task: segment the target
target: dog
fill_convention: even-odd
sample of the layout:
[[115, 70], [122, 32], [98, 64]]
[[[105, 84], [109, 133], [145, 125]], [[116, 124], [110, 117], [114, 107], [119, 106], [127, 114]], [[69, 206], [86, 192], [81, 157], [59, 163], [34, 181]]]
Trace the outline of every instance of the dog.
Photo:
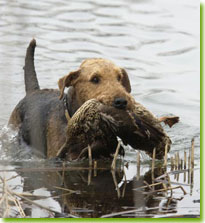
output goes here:
[[[44, 157], [50, 158], [55, 157], [57, 153], [65, 142], [66, 140], [66, 130], [69, 120], [80, 106], [87, 101], [94, 98], [107, 105], [113, 106], [118, 109], [128, 109], [132, 107], [133, 99], [130, 94], [131, 90], [130, 80], [125, 69], [119, 67], [110, 61], [105, 59], [100, 58], [88, 59], [82, 62], [79, 69], [71, 72], [67, 75], [61, 78], [58, 82], [59, 90], [55, 89], [40, 89], [35, 70], [34, 63], [34, 55], [36, 44], [35, 38], [33, 39], [28, 46], [25, 60], [24, 73], [26, 95], [17, 105], [10, 116], [9, 123], [12, 127], [17, 129], [22, 140], [32, 147], [33, 147]], [[67, 94], [64, 94], [64, 88], [69, 88]]]
[[[93, 104], [95, 109], [98, 107], [98, 102], [109, 107], [109, 109], [105, 109], [100, 105], [102, 109], [109, 111], [107, 115], [113, 112], [112, 116], [118, 119], [119, 124], [121, 119], [130, 121], [123, 123], [125, 132], [118, 131], [128, 144], [138, 147], [139, 143], [133, 141], [133, 133], [131, 132], [128, 138], [124, 137], [130, 124], [134, 123], [133, 131], [137, 130], [138, 133], [148, 135], [148, 139], [150, 139], [150, 132], [153, 133], [153, 141], [150, 141], [152, 145], [151, 149], [155, 147], [154, 140], [161, 144], [160, 148], [166, 144], [167, 136], [159, 124], [162, 121], [170, 127], [178, 121], [179, 117], [162, 117], [158, 119], [150, 112], [140, 104], [136, 102], [130, 93], [131, 89], [130, 81], [127, 72], [122, 68], [117, 66], [109, 60], [100, 58], [86, 59], [75, 72], [73, 71], [58, 80], [58, 84], [59, 90], [55, 89], [40, 89], [36, 74], [34, 63], [34, 55], [36, 42], [34, 38], [28, 46], [26, 54], [24, 70], [25, 87], [26, 95], [17, 105], [10, 116], [9, 123], [13, 128], [16, 128], [19, 134], [19, 139], [25, 142], [33, 148], [35, 152], [46, 158], [52, 158], [58, 156], [61, 150], [64, 154], [65, 148], [72, 145], [71, 151], [73, 151], [68, 159], [76, 159], [83, 149], [79, 144], [82, 144], [80, 138], [84, 138], [85, 133], [82, 126], [75, 128], [70, 123], [77, 125], [84, 122], [82, 121], [78, 123], [71, 120], [78, 109], [87, 102], [94, 99], [97, 101]], [[81, 110], [83, 113], [75, 115], [74, 119], [89, 120], [85, 124], [90, 126], [89, 129], [95, 129], [91, 126], [94, 121], [98, 119], [98, 126], [106, 124], [110, 119], [112, 121], [108, 125], [110, 129], [101, 131], [102, 135], [101, 139], [95, 142], [91, 142], [95, 148], [107, 147], [107, 149], [98, 149], [98, 151], [105, 151], [103, 155], [108, 156], [115, 151], [117, 143], [117, 139], [111, 130], [115, 125], [111, 116], [102, 122], [102, 117], [95, 115], [90, 123], [90, 115], [96, 110], [88, 110], [91, 104], [87, 103]], [[135, 117], [133, 122], [123, 117], [127, 114], [123, 111], [133, 111]], [[69, 133], [69, 129], [77, 129], [81, 137], [75, 137], [75, 132]], [[64, 93], [65, 88], [69, 88], [67, 94]], [[96, 138], [94, 130], [92, 132], [93, 136], [91, 138]], [[68, 134], [73, 135], [73, 139], [69, 139]], [[75, 146], [75, 138], [78, 139]], [[89, 140], [85, 140], [84, 145]], [[109, 138], [108, 142], [105, 138]], [[146, 142], [144, 138], [143, 144]], [[118, 113], [122, 115], [115, 115]]]

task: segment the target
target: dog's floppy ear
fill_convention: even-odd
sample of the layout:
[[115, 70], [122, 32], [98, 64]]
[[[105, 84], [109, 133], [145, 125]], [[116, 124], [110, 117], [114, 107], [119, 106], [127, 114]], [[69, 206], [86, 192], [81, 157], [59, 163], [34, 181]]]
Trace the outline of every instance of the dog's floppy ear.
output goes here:
[[58, 84], [58, 86], [60, 90], [60, 97], [58, 98], [62, 99], [64, 92], [65, 87], [68, 87], [73, 85], [75, 80], [77, 80], [77, 78], [78, 78], [80, 74], [80, 70], [76, 70], [78, 71], [73, 71], [71, 72], [67, 75], [59, 79]]
[[132, 92], [131, 91], [131, 87], [128, 75], [125, 69], [123, 68], [121, 68], [121, 72], [123, 76], [122, 79], [122, 84], [125, 88], [128, 93]]

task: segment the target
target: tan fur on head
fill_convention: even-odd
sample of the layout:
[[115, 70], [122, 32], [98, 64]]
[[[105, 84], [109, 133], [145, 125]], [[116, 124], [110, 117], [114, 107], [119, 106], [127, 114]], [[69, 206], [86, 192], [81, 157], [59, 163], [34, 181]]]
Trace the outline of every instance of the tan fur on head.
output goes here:
[[112, 105], [115, 98], [123, 98], [127, 100], [127, 107], [129, 108], [133, 102], [133, 100], [129, 93], [131, 92], [131, 88], [129, 79], [127, 73], [124, 69], [117, 66], [109, 60], [98, 58], [88, 59], [82, 62], [79, 70], [70, 73], [62, 78], [58, 81], [58, 85], [61, 92], [60, 98], [62, 98], [65, 87], [73, 86], [76, 96], [77, 104], [82, 105], [86, 101], [93, 98], [100, 100], [103, 104]]

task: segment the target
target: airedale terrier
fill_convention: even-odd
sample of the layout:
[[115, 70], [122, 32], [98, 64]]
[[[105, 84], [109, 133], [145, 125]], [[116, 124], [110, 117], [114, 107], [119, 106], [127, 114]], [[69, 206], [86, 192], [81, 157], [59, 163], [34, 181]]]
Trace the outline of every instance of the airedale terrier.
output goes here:
[[[127, 73], [124, 69], [117, 66], [109, 60], [98, 58], [85, 60], [80, 66], [78, 70], [69, 73], [58, 81], [59, 90], [49, 89], [40, 89], [36, 75], [34, 64], [34, 53], [36, 45], [36, 41], [32, 40], [28, 46], [25, 61], [24, 74], [26, 95], [17, 105], [11, 115], [9, 122], [11, 124], [18, 129], [20, 138], [29, 145], [36, 149], [32, 151], [37, 151], [44, 157], [56, 157], [59, 152], [67, 141], [67, 129], [69, 120], [82, 105], [87, 101], [91, 99], [95, 99], [105, 105], [113, 107], [119, 111], [126, 110], [133, 110], [136, 103], [130, 94], [131, 90], [130, 82]], [[116, 136], [114, 140], [110, 139], [112, 148], [109, 153], [109, 147], [103, 155], [108, 156], [114, 151], [117, 143]], [[74, 155], [71, 159], [76, 158], [81, 152], [82, 148], [77, 144], [73, 146]], [[93, 145], [99, 147], [101, 142], [93, 142]], [[69, 87], [67, 94], [64, 94], [64, 88]], [[159, 121], [167, 121], [166, 117]]]
[[[65, 115], [65, 109], [71, 118], [78, 108], [87, 100], [94, 98], [106, 104], [111, 105], [119, 109], [125, 109], [132, 106], [132, 97], [130, 97], [131, 88], [128, 76], [125, 70], [117, 66], [109, 60], [101, 59], [88, 59], [83, 62], [78, 70], [71, 72], [66, 76], [60, 79], [58, 83], [60, 91], [52, 89], [40, 89], [36, 75], [34, 64], [34, 53], [36, 45], [36, 41], [32, 40], [27, 50], [25, 62], [24, 72], [26, 95], [17, 105], [11, 115], [9, 122], [10, 124], [19, 129], [19, 134], [26, 143], [36, 149], [45, 157], [55, 157], [57, 152], [62, 146], [66, 140], [66, 128], [68, 120]], [[69, 87], [68, 93], [64, 94], [64, 87]]]

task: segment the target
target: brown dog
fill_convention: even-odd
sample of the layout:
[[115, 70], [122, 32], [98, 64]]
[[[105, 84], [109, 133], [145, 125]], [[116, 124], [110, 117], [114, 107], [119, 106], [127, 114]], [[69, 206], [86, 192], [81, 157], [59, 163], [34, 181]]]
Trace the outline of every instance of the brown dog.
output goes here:
[[[127, 74], [125, 70], [117, 66], [108, 60], [102, 59], [88, 59], [83, 62], [78, 70], [71, 72], [67, 75], [59, 80], [58, 84], [60, 91], [51, 89], [44, 89], [40, 90], [34, 66], [34, 53], [36, 45], [35, 40], [32, 40], [27, 50], [25, 62], [24, 72], [26, 95], [17, 105], [11, 115], [9, 123], [18, 129], [20, 138], [29, 145], [36, 149], [32, 151], [38, 151], [42, 156], [50, 158], [55, 157], [62, 149], [67, 147], [72, 140], [68, 141], [69, 130], [67, 128], [69, 125], [69, 121], [76, 111], [80, 107], [87, 101], [91, 99], [96, 99], [103, 104], [114, 108], [115, 114], [119, 111], [125, 110], [135, 111], [136, 114], [144, 120], [147, 126], [153, 125], [157, 125], [161, 121], [171, 125], [179, 120], [166, 117], [159, 120], [155, 117], [141, 105], [135, 102], [133, 98], [130, 94], [131, 90], [130, 82]], [[99, 141], [92, 142], [94, 147], [106, 147], [107, 149], [103, 155], [108, 156], [115, 151], [117, 139], [113, 139], [114, 134], [106, 144], [101, 143], [107, 138], [105, 134]], [[81, 141], [72, 144], [72, 159], [76, 158], [81, 152], [83, 148], [80, 147]], [[85, 115], [87, 120], [91, 120], [89, 117], [90, 113], [86, 113], [86, 109], [82, 109]], [[64, 88], [69, 87], [68, 93], [64, 95]], [[95, 131], [92, 131], [94, 136], [90, 138], [96, 139]], [[79, 127], [78, 131], [82, 129], [81, 135], [84, 127]], [[100, 120], [98, 125], [104, 124]], [[96, 120], [92, 119], [91, 125]], [[70, 123], [78, 124], [75, 121]], [[83, 117], [79, 116], [82, 121]], [[90, 129], [93, 129], [90, 124]], [[110, 135], [113, 135], [110, 130]], [[73, 135], [76, 136], [74, 131]]]
[[[115, 108], [122, 109], [131, 108], [133, 99], [130, 94], [131, 88], [128, 76], [126, 72], [123, 68], [118, 67], [109, 60], [101, 59], [88, 59], [83, 62], [78, 70], [71, 72], [66, 76], [60, 79], [58, 83], [60, 91], [51, 89], [44, 89], [40, 90], [34, 66], [34, 52], [36, 44], [35, 40], [32, 40], [27, 50], [24, 69], [25, 71], [25, 83], [26, 95], [18, 104], [12, 113], [10, 118], [9, 123], [18, 128], [20, 135], [25, 142], [33, 147], [46, 157], [55, 157], [58, 151], [66, 140], [66, 128], [68, 120], [65, 115], [65, 111], [68, 111], [70, 118], [82, 104], [88, 100], [94, 98], [105, 104], [114, 106]], [[65, 87], [69, 87], [68, 93], [65, 96], [64, 91]]]

